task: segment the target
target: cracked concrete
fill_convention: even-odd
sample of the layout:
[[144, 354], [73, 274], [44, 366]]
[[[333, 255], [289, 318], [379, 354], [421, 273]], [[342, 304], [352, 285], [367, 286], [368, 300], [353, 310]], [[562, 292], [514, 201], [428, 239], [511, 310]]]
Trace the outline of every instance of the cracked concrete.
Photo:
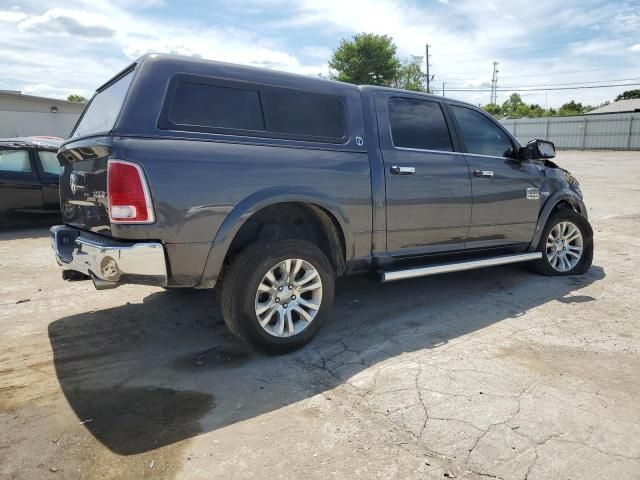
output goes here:
[[538, 277], [518, 265], [382, 285], [362, 276], [338, 280], [335, 312], [311, 345], [298, 352], [274, 359], [247, 351], [224, 330], [213, 292], [166, 292], [136, 285], [97, 293], [89, 283], [63, 283], [53, 263], [45, 229], [0, 233], [0, 348], [0, 478], [177, 478], [452, 478], [547, 479], [640, 478], [640, 310], [638, 269], [640, 265], [640, 152], [559, 152], [558, 162], [580, 178], [596, 235], [594, 267], [587, 274], [569, 278]]

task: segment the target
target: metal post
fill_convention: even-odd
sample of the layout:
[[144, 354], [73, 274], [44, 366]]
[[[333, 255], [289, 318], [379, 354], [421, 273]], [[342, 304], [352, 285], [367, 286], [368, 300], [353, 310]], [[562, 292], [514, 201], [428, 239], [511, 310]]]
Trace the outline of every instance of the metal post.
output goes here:
[[633, 130], [632, 127], [634, 119], [633, 113], [630, 113], [629, 129], [628, 136], [627, 146], [627, 150], [631, 150], [631, 142]]
[[547, 116], [546, 121], [545, 136], [545, 140], [550, 141], [549, 136], [549, 130], [550, 118], [548, 117]]
[[500, 63], [494, 61], [493, 64], [493, 71], [491, 85], [491, 94], [490, 103], [493, 104], [497, 104], [497, 80], [498, 82], [497, 75], [498, 74], [497, 65]]
[[588, 123], [588, 116], [584, 116], [583, 134], [582, 143], [582, 149], [585, 150], [586, 148], [587, 127]]
[[431, 93], [430, 90], [430, 75], [429, 54], [429, 46], [430, 45], [426, 44], [426, 54], [425, 58], [426, 64], [426, 69], [427, 93]]

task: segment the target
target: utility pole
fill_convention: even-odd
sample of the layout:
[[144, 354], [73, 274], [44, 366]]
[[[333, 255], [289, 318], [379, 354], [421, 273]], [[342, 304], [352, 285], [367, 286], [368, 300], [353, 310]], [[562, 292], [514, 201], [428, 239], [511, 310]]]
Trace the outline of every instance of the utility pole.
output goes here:
[[497, 85], [498, 79], [497, 75], [499, 71], [497, 68], [499, 62], [494, 61], [493, 64], [493, 72], [491, 84], [491, 94], [490, 103], [493, 104], [497, 104]]
[[445, 82], [442, 82], [442, 95], [444, 98], [445, 94]]
[[430, 72], [429, 51], [429, 46], [430, 45], [426, 44], [426, 53], [425, 57], [426, 67], [426, 81], [427, 93], [431, 93], [430, 90]]

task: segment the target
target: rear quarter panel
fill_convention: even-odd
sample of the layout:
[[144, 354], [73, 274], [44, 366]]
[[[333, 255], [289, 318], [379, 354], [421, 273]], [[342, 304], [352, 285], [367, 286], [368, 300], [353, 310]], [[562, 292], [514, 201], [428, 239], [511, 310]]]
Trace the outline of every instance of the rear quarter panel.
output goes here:
[[151, 225], [112, 225], [112, 235], [117, 238], [138, 239], [160, 239], [167, 244], [173, 275], [194, 275], [193, 269], [200, 265], [203, 269], [211, 248], [226, 249], [235, 232], [252, 213], [269, 204], [287, 201], [304, 201], [324, 207], [334, 215], [342, 227], [346, 242], [348, 261], [369, 257], [371, 249], [372, 210], [371, 201], [371, 188], [368, 157], [365, 152], [339, 151], [308, 148], [288, 148], [282, 146], [172, 139], [119, 138], [114, 143], [113, 157], [140, 163], [146, 174], [156, 212], [156, 223]]

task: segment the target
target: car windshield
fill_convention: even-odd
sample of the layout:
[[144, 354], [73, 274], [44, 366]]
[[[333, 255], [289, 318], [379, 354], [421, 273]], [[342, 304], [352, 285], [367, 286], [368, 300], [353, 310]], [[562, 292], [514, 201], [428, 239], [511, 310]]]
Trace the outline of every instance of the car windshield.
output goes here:
[[110, 131], [113, 127], [120, 111], [133, 77], [133, 70], [128, 73], [104, 89], [95, 94], [84, 113], [71, 137], [77, 137], [97, 133]]

